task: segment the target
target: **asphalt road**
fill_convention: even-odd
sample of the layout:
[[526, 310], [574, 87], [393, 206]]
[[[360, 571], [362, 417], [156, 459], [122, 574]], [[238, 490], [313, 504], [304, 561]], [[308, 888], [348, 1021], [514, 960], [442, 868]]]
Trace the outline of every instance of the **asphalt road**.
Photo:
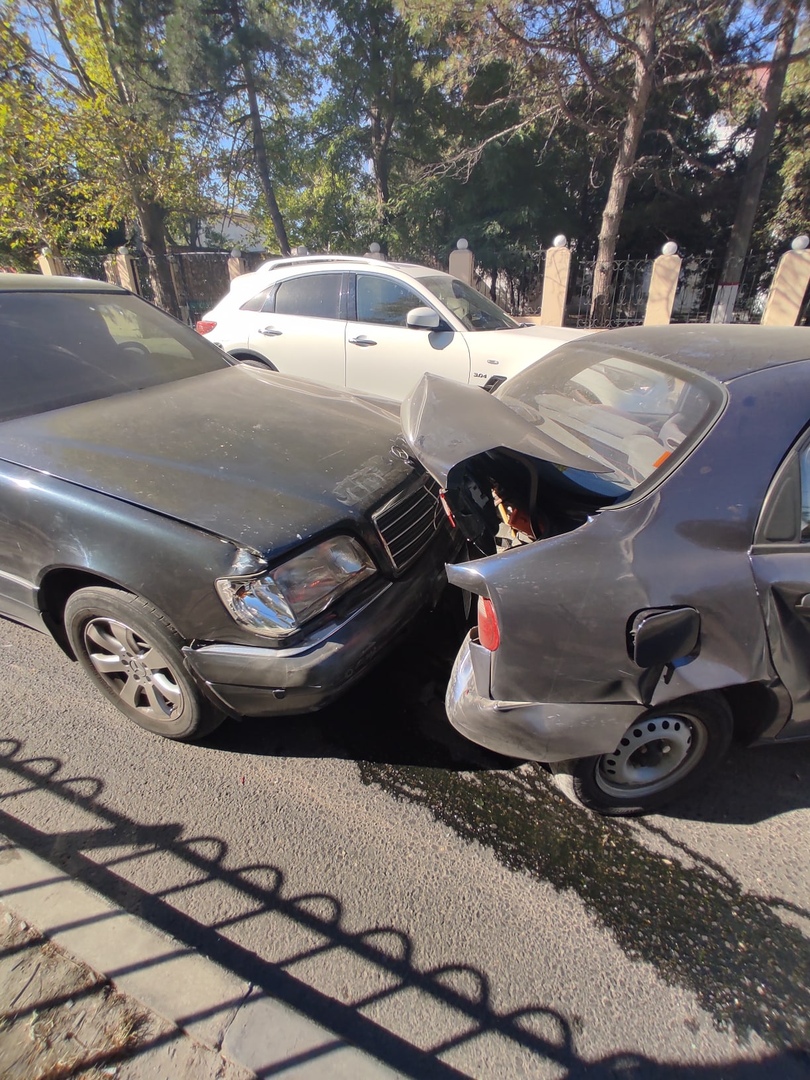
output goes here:
[[604, 820], [575, 809], [556, 792], [542, 768], [491, 757], [457, 737], [444, 718], [441, 697], [455, 645], [447, 624], [427, 624], [338, 705], [312, 717], [228, 724], [201, 745], [177, 745], [142, 732], [102, 701], [49, 639], [0, 621], [0, 690], [2, 706], [0, 829], [84, 878], [120, 902], [377, 1055], [381, 1062], [414, 1077], [810, 1077], [810, 744], [735, 751], [705, 790], [661, 815], [630, 823]]

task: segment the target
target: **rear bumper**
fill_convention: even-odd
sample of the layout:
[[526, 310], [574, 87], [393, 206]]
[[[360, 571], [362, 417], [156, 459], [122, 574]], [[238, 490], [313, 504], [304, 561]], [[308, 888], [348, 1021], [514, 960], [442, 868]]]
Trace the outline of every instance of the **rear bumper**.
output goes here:
[[489, 652], [470, 640], [468, 634], [456, 659], [446, 697], [446, 710], [451, 724], [468, 739], [493, 751], [516, 758], [553, 762], [612, 752], [627, 729], [644, 710], [638, 703], [548, 703], [497, 701], [479, 692], [476, 677], [476, 669], [482, 682], [489, 663]]
[[190, 670], [213, 702], [227, 713], [237, 716], [269, 716], [311, 712], [329, 704], [363, 676], [400, 637], [422, 610], [435, 605], [446, 583], [445, 562], [456, 554], [452, 544], [439, 539], [432, 551], [404, 576], [390, 583], [343, 623], [321, 629], [315, 637], [290, 648], [274, 649], [258, 646], [215, 644], [183, 649]]

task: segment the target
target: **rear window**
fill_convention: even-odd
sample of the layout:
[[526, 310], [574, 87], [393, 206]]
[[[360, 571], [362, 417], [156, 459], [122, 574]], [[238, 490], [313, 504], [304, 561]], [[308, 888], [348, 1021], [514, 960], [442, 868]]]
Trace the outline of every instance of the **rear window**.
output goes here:
[[0, 420], [6, 420], [188, 378], [229, 366], [227, 357], [195, 332], [136, 297], [107, 293], [8, 292], [0, 295], [0, 361], [3, 383], [0, 399]]
[[721, 385], [710, 379], [662, 360], [622, 351], [611, 352], [596, 345], [569, 345], [562, 348], [507, 381], [498, 396], [518, 413], [564, 445], [588, 457], [603, 467], [595, 475], [565, 468], [564, 473], [584, 487], [618, 495], [633, 491], [660, 469], [671, 466], [696, 444], [718, 416], [726, 397]]
[[311, 274], [282, 281], [278, 286], [275, 297], [275, 313], [320, 318], [339, 319], [342, 275], [337, 273], [330, 274]]

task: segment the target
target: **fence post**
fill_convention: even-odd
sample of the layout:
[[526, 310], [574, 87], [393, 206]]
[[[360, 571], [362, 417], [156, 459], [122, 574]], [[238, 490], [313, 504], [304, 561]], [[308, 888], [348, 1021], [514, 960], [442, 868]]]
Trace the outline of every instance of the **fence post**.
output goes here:
[[364, 257], [374, 259], [380, 261], [386, 261], [384, 253], [382, 253], [380, 243], [374, 242], [369, 245], [369, 250], [366, 252]]
[[140, 285], [134, 259], [125, 245], [118, 248], [115, 258], [118, 277], [121, 287], [129, 290], [137, 295], [141, 295]]
[[769, 291], [761, 321], [761, 325], [772, 325], [791, 326], [796, 324], [810, 280], [810, 237], [804, 235], [794, 238], [790, 250], [784, 253], [780, 259]]
[[561, 234], [553, 238], [552, 247], [546, 249], [539, 325], [554, 326], [564, 326], [565, 310], [570, 273], [571, 253], [567, 245], [567, 238]]
[[449, 273], [470, 285], [474, 284], [474, 254], [469, 250], [468, 241], [464, 238], [460, 238], [457, 242], [456, 248], [449, 255]]
[[37, 258], [38, 265], [42, 274], [47, 276], [66, 275], [67, 271], [63, 260], [60, 256], [53, 253], [49, 246], [44, 246]]
[[670, 323], [682, 262], [677, 253], [677, 244], [670, 241], [663, 246], [661, 254], [654, 260], [643, 324], [648, 325], [666, 325]]
[[227, 263], [228, 276], [231, 281], [235, 278], [247, 272], [247, 263], [240, 248], [234, 248], [231, 252], [228, 258]]

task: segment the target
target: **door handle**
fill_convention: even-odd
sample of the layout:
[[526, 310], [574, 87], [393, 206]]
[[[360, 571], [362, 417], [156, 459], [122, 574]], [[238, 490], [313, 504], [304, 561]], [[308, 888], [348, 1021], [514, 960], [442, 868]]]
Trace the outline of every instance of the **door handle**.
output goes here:
[[349, 339], [349, 343], [364, 347], [373, 346], [378, 343], [374, 340], [362, 335]]
[[806, 594], [798, 600], [795, 606], [795, 611], [799, 614], [810, 618], [810, 594]]
[[276, 329], [271, 326], [268, 326], [259, 330], [258, 333], [259, 333], [265, 336], [281, 336], [283, 332], [280, 330]]

